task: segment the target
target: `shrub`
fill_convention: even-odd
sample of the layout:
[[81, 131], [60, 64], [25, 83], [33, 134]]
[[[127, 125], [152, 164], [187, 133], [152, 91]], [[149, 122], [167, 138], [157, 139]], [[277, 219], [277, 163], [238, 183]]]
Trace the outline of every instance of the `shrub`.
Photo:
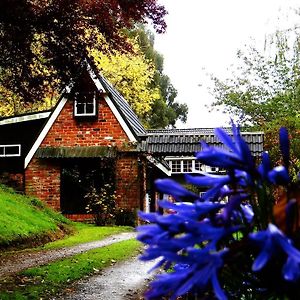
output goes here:
[[113, 187], [113, 185], [107, 183], [100, 189], [99, 194], [96, 189], [97, 188], [91, 187], [89, 192], [85, 196], [88, 202], [86, 208], [87, 212], [93, 214], [95, 223], [97, 226], [101, 226], [110, 224], [114, 223], [115, 214], [116, 208], [116, 199], [117, 197]]

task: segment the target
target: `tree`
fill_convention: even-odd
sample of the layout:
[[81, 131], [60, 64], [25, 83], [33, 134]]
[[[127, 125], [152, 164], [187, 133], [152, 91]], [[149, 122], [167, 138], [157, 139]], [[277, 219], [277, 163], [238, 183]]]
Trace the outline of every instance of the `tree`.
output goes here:
[[163, 73], [163, 65], [164, 61], [163, 56], [154, 49], [154, 35], [150, 30], [146, 30], [144, 26], [140, 25], [134, 30], [127, 33], [131, 38], [135, 38], [141, 50], [147, 59], [153, 63], [155, 67], [154, 79], [152, 83], [152, 86], [158, 89], [160, 93], [160, 97], [153, 102], [151, 113], [147, 117], [147, 123], [149, 128], [164, 128], [168, 126], [175, 126], [176, 121], [181, 120], [184, 124], [187, 119], [188, 109], [187, 105], [176, 102], [177, 91], [171, 82], [169, 77]]
[[[164, 19], [166, 12], [165, 8], [157, 3], [157, 0], [102, 0], [96, 1], [84, 0], [3, 0], [0, 3], [0, 77], [1, 83], [5, 88], [18, 95], [25, 101], [31, 101], [43, 98], [45, 89], [47, 89], [49, 82], [55, 83], [57, 89], [65, 85], [69, 78], [74, 78], [78, 70], [79, 63], [87, 54], [87, 48], [97, 47], [101, 51], [101, 44], [95, 44], [97, 37], [96, 33], [100, 32], [110, 44], [112, 48], [130, 50], [130, 45], [122, 33], [123, 28], [130, 28], [137, 22], [151, 21], [158, 32], [163, 32], [166, 27]], [[36, 72], [35, 64], [41, 60], [47, 71], [46, 77], [44, 72]], [[37, 54], [34, 46], [38, 39], [42, 54]], [[90, 30], [90, 35], [86, 35], [86, 29]]]
[[264, 53], [260, 53], [255, 47], [249, 47], [245, 53], [239, 51], [237, 57], [240, 63], [237, 69], [233, 71], [233, 77], [224, 81], [220, 80], [216, 77], [212, 77], [214, 84], [213, 94], [217, 100], [212, 105], [213, 108], [220, 107], [236, 117], [241, 125], [253, 126], [260, 129], [264, 130], [266, 134], [266, 149], [270, 151], [275, 160], [279, 160], [279, 153], [273, 149], [277, 142], [277, 134], [279, 127], [286, 126], [289, 130], [291, 137], [292, 144], [291, 144], [294, 167], [299, 168], [300, 154], [299, 148], [300, 142], [299, 134], [300, 130], [300, 57], [299, 58], [300, 48], [300, 37], [299, 33], [294, 43], [291, 43], [289, 32], [278, 32], [273, 36], [272, 43], [268, 43], [270, 51], [273, 55], [268, 57]]
[[[109, 52], [98, 51], [97, 49], [90, 50], [96, 64], [99, 69], [104, 75], [125, 98], [138, 116], [145, 124], [147, 119], [147, 118], [151, 112], [153, 104], [157, 98], [158, 100], [160, 96], [158, 88], [152, 85], [155, 73], [155, 68], [152, 62], [146, 59], [144, 55], [141, 52], [138, 45], [131, 41], [133, 50], [132, 52], [126, 53], [116, 50]], [[104, 39], [101, 44], [105, 43]]]

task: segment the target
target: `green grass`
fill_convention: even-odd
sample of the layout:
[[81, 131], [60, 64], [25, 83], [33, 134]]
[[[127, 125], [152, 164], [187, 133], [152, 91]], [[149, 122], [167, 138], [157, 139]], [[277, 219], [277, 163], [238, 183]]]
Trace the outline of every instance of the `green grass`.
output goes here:
[[49, 243], [46, 244], [41, 248], [46, 249], [53, 249], [72, 246], [88, 242], [104, 239], [104, 238], [114, 234], [131, 231], [134, 229], [131, 227], [123, 227], [119, 226], [111, 227], [100, 227], [93, 225], [86, 224], [80, 223], [75, 223], [76, 230], [74, 235], [66, 237], [66, 238]]
[[31, 238], [53, 233], [57, 230], [59, 226], [64, 226], [71, 223], [71, 222], [58, 213], [48, 208], [40, 201], [34, 198], [18, 194], [12, 190], [0, 184], [0, 246], [6, 246]]
[[[15, 290], [10, 292], [0, 292], [0, 299], [4, 300], [11, 299], [48, 299], [66, 287], [72, 282], [85, 276], [93, 274], [110, 265], [115, 262], [124, 260], [137, 254], [141, 246], [139, 242], [135, 240], [128, 240], [119, 243], [113, 244], [109, 246], [93, 250], [59, 261], [48, 264], [49, 265], [29, 269], [21, 273], [21, 274], [18, 278], [18, 282], [14, 282], [15, 286], [18, 286], [18, 283], [22, 283], [23, 287], [19, 287]], [[3, 286], [8, 284], [7, 282]]]

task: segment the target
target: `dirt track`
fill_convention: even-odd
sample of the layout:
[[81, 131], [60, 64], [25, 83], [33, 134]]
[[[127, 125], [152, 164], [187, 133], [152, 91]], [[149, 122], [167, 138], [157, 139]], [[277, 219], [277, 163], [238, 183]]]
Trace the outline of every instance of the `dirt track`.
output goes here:
[[125, 240], [135, 238], [136, 234], [135, 232], [131, 232], [127, 233], [122, 233], [115, 235], [109, 237], [99, 241], [91, 242], [78, 245], [70, 247], [53, 250], [49, 250], [26, 253], [28, 252], [19, 252], [14, 255], [4, 256], [0, 256], [0, 278], [17, 273], [25, 269], [42, 265], [46, 264], [53, 261], [85, 252], [89, 250], [102, 247]]
[[147, 262], [147, 263], [139, 261], [137, 257], [132, 259], [118, 263], [102, 271], [99, 275], [81, 280], [75, 284], [59, 297], [54, 298], [60, 300], [83, 300], [81, 299], [90, 300], [131, 300], [144, 299], [143, 293], [146, 288], [148, 283], [153, 276], [153, 273], [149, 274], [147, 273], [155, 263], [153, 262]]

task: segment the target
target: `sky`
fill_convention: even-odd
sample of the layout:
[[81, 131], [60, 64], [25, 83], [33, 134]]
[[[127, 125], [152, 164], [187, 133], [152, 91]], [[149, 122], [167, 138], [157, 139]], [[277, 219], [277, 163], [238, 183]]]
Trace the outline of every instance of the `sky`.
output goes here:
[[208, 106], [215, 100], [209, 92], [207, 87], [212, 85], [208, 74], [213, 74], [222, 79], [230, 77], [230, 66], [237, 63], [236, 55], [237, 49], [244, 49], [246, 45], [254, 44], [263, 51], [264, 40], [277, 30], [283, 30], [291, 27], [300, 21], [300, 16], [295, 15], [295, 9], [300, 7], [299, 0], [174, 0], [159, 0], [158, 2], [164, 5], [169, 13], [166, 18], [168, 27], [166, 34], [155, 36], [155, 47], [164, 57], [164, 71], [170, 78], [173, 85], [178, 91], [177, 101], [188, 105], [189, 109], [187, 124], [177, 123], [177, 128], [211, 127], [227, 126], [231, 117], [220, 112], [209, 112]]

